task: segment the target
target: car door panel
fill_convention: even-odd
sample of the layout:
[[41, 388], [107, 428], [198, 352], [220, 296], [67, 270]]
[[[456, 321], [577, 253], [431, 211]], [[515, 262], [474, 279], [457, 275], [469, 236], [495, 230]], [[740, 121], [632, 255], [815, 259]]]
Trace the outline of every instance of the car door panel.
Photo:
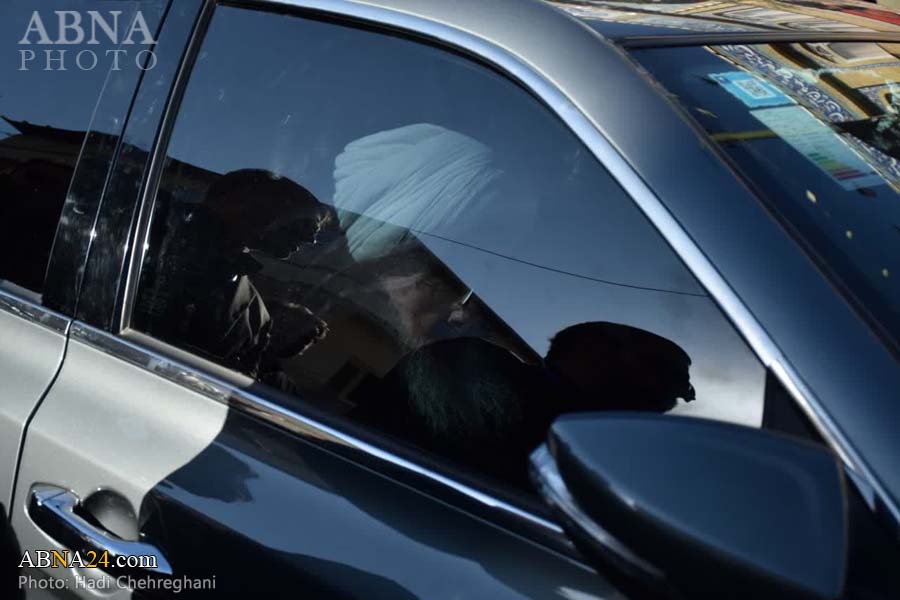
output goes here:
[[[149, 491], [167, 475], [190, 461], [213, 440], [222, 428], [227, 410], [225, 406], [104, 353], [87, 344], [76, 334], [70, 342], [64, 365], [29, 429], [22, 458], [12, 523], [23, 551], [65, 549], [39, 529], [27, 513], [29, 495], [34, 484], [48, 484], [71, 491], [83, 500], [101, 488], [113, 490], [127, 499], [135, 512]], [[51, 570], [53, 579], [65, 581], [68, 589], [84, 597], [92, 597], [93, 592], [79, 588], [75, 572], [60, 568]], [[48, 573], [30, 573], [37, 578], [46, 578]], [[127, 597], [127, 592], [118, 591], [116, 597]], [[78, 572], [80, 578], [90, 573]]]
[[[140, 513], [145, 535], [157, 542], [172, 562], [185, 568], [175, 574], [193, 580], [215, 580], [216, 589], [204, 592], [211, 598], [217, 593], [246, 596], [261, 593], [268, 598], [289, 598], [300, 594], [323, 598], [402, 600], [408, 598], [542, 598], [546, 597], [609, 598], [619, 597], [602, 578], [577, 562], [503, 530], [375, 472], [360, 467], [308, 441], [283, 432], [238, 411], [231, 411], [219, 436], [193, 460], [169, 475], [146, 496]], [[229, 564], [241, 564], [239, 569], [224, 568]]]
[[[326, 433], [309, 430], [311, 442], [166, 379], [189, 378], [195, 383], [205, 379], [123, 341], [76, 324], [63, 369], [33, 423], [24, 449], [19, 481], [31, 483], [18, 489], [13, 524], [23, 549], [64, 549], [37, 527], [25, 510], [31, 484], [49, 483], [86, 498], [97, 489], [113, 489], [125, 496], [137, 510], [143, 539], [156, 545], [175, 569], [174, 579], [211, 582], [209, 589], [190, 590], [191, 596], [244, 595], [264, 592], [266, 597], [295, 597], [299, 590], [317, 597], [361, 598], [547, 598], [559, 592], [574, 598], [618, 598], [602, 577], [573, 559], [497, 527], [322, 448]], [[37, 578], [53, 576], [78, 596], [89, 598], [83, 573], [59, 568], [29, 573]], [[138, 590], [137, 596], [168, 597], [170, 590]], [[116, 588], [112, 598], [129, 597], [129, 591]]]

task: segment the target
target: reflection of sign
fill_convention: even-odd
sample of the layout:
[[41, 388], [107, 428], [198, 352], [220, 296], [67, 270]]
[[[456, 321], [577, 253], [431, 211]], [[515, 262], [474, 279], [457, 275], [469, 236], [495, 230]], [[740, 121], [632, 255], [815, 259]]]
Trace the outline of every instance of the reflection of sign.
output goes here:
[[790, 98], [768, 82], [744, 71], [736, 71], [709, 75], [710, 77], [747, 106], [753, 108], [784, 105], [794, 103]]
[[839, 135], [800, 106], [786, 106], [751, 111], [751, 114], [782, 139], [828, 175], [845, 190], [852, 190], [864, 187], [871, 187], [884, 184], [882, 177], [875, 172], [873, 168], [851, 149]]
[[[853, 103], [842, 97], [833, 97], [825, 87], [819, 87], [816, 77], [811, 79], [802, 76], [805, 71], [789, 64], [780, 56], [777, 61], [768, 55], [773, 52], [769, 46], [757, 46], [737, 45], [735, 46], [715, 46], [714, 51], [729, 60], [757, 73], [761, 77], [775, 82], [800, 104], [804, 105], [814, 113], [834, 123], [839, 123], [867, 118], [867, 115], [856, 109]], [[900, 189], [900, 162], [863, 143], [853, 143], [855, 149], [877, 166], [877, 170], [895, 187]], [[864, 87], [860, 92], [867, 94]]]

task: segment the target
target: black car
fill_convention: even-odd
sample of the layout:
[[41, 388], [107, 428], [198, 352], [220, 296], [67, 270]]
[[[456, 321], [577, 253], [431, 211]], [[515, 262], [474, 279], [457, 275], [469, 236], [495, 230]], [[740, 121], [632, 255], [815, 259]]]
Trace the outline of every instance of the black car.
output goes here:
[[9, 515], [3, 562], [10, 595], [63, 598], [187, 597], [391, 599], [900, 598], [900, 42], [900, 15], [873, 4], [838, 1], [657, 2], [481, 0], [6, 0], [0, 7], [0, 384], [0, 500]]

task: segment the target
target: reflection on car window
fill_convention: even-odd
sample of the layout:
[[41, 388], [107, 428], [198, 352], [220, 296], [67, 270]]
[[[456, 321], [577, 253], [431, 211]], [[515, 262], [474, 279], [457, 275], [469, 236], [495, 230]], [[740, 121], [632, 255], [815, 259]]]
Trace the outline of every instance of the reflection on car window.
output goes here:
[[900, 158], [900, 86], [900, 46], [867, 42], [817, 42], [802, 44], [739, 45], [639, 50], [634, 55], [669, 89], [757, 189], [761, 197], [788, 222], [857, 305], [900, 345]]
[[[69, 184], [101, 91], [113, 64], [109, 59], [118, 47], [118, 32], [113, 40], [101, 31], [92, 44], [52, 45], [49, 41], [58, 40], [58, 10], [87, 17], [88, 11], [98, 9], [97, 2], [90, 0], [4, 0], [0, 6], [0, 74], [0, 253], [0, 280], [14, 285], [27, 295], [40, 295], [43, 290], [45, 273]], [[110, 12], [118, 12], [119, 27], [124, 31], [134, 19], [140, 4], [126, 0], [112, 0], [103, 4], [99, 13], [106, 25], [113, 22]], [[119, 69], [137, 69], [132, 49], [131, 60], [122, 60]], [[73, 26], [65, 34], [69, 40], [78, 38], [78, 29]], [[86, 20], [79, 25], [90, 36], [90, 23]], [[126, 56], [128, 51], [120, 51], [118, 57]]]
[[241, 372], [320, 407], [498, 479], [524, 486], [528, 453], [543, 440], [551, 420], [565, 412], [587, 410], [637, 410], [694, 414], [758, 426], [762, 421], [765, 371], [711, 300], [617, 184], [564, 125], [521, 88], [488, 69], [456, 55], [400, 38], [292, 16], [223, 7], [217, 10], [181, 105], [154, 208], [132, 325], [139, 330]]

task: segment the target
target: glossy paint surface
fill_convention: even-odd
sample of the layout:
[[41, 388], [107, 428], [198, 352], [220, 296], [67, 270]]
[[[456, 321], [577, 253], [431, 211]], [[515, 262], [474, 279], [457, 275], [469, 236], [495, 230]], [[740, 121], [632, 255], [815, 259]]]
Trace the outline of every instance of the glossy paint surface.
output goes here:
[[[734, 586], [743, 598], [784, 597], [835, 598], [843, 592], [846, 555], [846, 512], [843, 477], [837, 459], [824, 448], [783, 436], [725, 424], [652, 415], [591, 413], [561, 417], [551, 429], [549, 446], [566, 486], [581, 507], [633, 551], [652, 561], [687, 593], [712, 594]], [[696, 564], [709, 566], [701, 576]]]
[[[215, 577], [219, 593], [292, 597], [309, 594], [313, 597], [409, 599], [416, 598], [619, 598], [612, 589], [588, 568], [398, 483], [248, 417], [231, 412], [220, 435], [192, 461], [162, 480], [146, 497], [140, 510], [144, 534], [157, 543], [180, 572], [192, 577]], [[240, 556], [240, 568], [221, 568]]]
[[[63, 359], [68, 321], [60, 317], [46, 314], [45, 310], [32, 306], [0, 290], [0, 381], [6, 382], [0, 389], [0, 477], [0, 503], [7, 507], [10, 503], [20, 448], [27, 423], [54, 377]], [[41, 323], [42, 316], [53, 328]]]

